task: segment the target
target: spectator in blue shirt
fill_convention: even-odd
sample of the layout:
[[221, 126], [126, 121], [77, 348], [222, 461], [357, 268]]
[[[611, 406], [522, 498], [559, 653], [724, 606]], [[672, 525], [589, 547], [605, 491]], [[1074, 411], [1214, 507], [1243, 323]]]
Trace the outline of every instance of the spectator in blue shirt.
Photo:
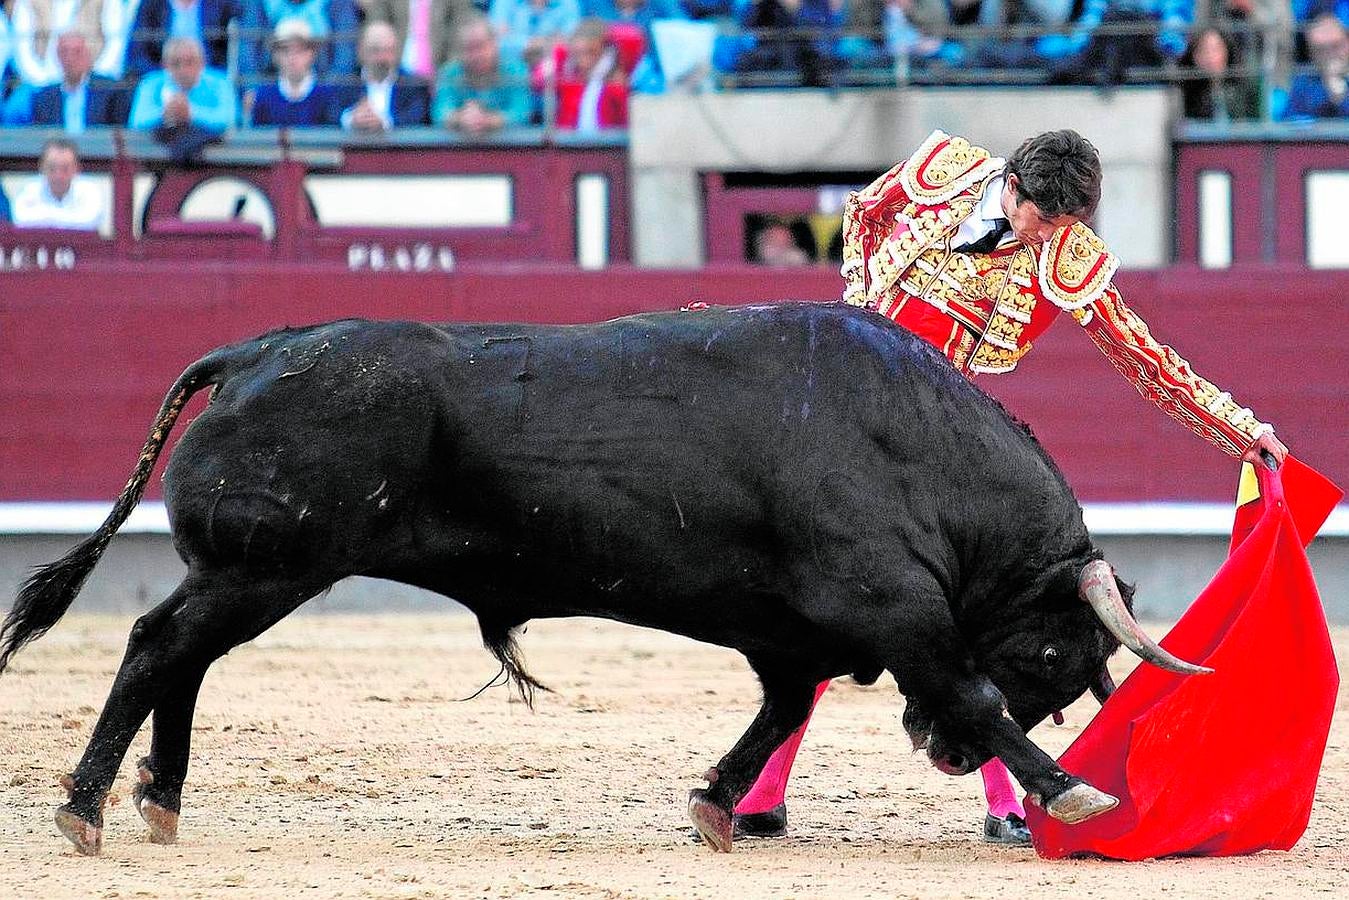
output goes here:
[[38, 126], [61, 127], [68, 133], [79, 133], [91, 126], [125, 125], [127, 118], [127, 94], [110, 79], [90, 74], [93, 62], [91, 49], [84, 34], [78, 31], [68, 31], [57, 37], [56, 54], [62, 75], [60, 82], [40, 89], [32, 96], [31, 123]]
[[[1031, 26], [1043, 31], [1062, 28], [1071, 18], [1075, 5], [1074, 0], [981, 0], [978, 7], [978, 25], [990, 29]], [[992, 67], [1042, 66], [1044, 62], [1034, 48], [1034, 38], [1003, 30], [974, 43], [973, 55], [978, 64]]]
[[1300, 74], [1294, 78], [1290, 87], [1288, 104], [1284, 116], [1288, 119], [1340, 118], [1349, 117], [1349, 34], [1344, 23], [1332, 13], [1323, 13], [1309, 24], [1306, 34], [1308, 48], [1317, 70], [1316, 74]]
[[193, 128], [216, 134], [222, 133], [235, 123], [237, 105], [234, 88], [224, 75], [206, 68], [202, 45], [192, 38], [176, 37], [166, 42], [163, 49], [164, 69], [150, 73], [141, 80], [136, 90], [132, 105], [129, 125], [135, 129], [182, 129]]
[[258, 87], [253, 101], [250, 120], [254, 126], [310, 127], [337, 124], [330, 118], [335, 100], [333, 86], [319, 82], [316, 71], [317, 45], [308, 23], [301, 19], [283, 19], [275, 28], [272, 40], [272, 55], [278, 74], [277, 80]]
[[131, 37], [142, 0], [105, 0], [104, 48], [95, 61], [94, 72], [120, 81], [127, 72], [127, 60]]
[[203, 48], [206, 66], [223, 71], [227, 65], [228, 39], [227, 24], [241, 15], [237, 0], [141, 0], [133, 28], [127, 53], [126, 71], [133, 76], [139, 76], [163, 66], [163, 50], [169, 38], [184, 37], [195, 39]]
[[0, 78], [2, 78], [7, 68], [12, 51], [12, 39], [7, 10], [4, 5], [0, 5]]
[[597, 17], [609, 22], [626, 22], [636, 24], [649, 31], [651, 22], [660, 19], [686, 19], [686, 15], [675, 0], [581, 0], [580, 5], [582, 17]]
[[359, 15], [355, 0], [243, 0], [241, 19], [240, 70], [245, 76], [258, 75], [269, 71], [268, 42], [276, 26], [284, 21], [297, 19], [306, 23], [315, 41], [317, 73], [329, 82], [332, 76], [354, 76], [356, 69], [356, 38], [359, 25]]
[[1294, 17], [1297, 22], [1309, 24], [1321, 16], [1328, 13], [1333, 15], [1343, 23], [1349, 23], [1349, 0], [1292, 0], [1292, 9]]

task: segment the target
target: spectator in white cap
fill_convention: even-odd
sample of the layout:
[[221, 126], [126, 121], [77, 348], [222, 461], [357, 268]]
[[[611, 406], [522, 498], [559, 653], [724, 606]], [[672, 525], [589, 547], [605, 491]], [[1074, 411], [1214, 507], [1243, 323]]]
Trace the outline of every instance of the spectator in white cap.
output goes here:
[[299, 19], [306, 23], [310, 29], [316, 52], [315, 68], [320, 78], [326, 82], [356, 74], [355, 44], [361, 17], [355, 0], [241, 0], [239, 69], [246, 76], [259, 76], [269, 74], [268, 44], [278, 26], [288, 20]]
[[275, 27], [271, 41], [272, 59], [278, 74], [277, 79], [258, 88], [252, 104], [251, 125], [258, 126], [312, 127], [335, 124], [332, 119], [334, 96], [332, 86], [318, 82], [316, 71], [317, 44], [311, 27], [304, 19], [284, 19]]

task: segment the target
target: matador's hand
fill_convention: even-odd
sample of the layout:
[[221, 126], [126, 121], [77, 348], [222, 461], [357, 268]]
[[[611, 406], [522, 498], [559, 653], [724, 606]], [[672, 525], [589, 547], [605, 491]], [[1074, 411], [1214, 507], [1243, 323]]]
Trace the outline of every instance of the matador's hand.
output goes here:
[[1254, 465], [1262, 464], [1261, 452], [1267, 452], [1273, 459], [1275, 464], [1272, 468], [1277, 468], [1282, 465], [1288, 453], [1287, 447], [1276, 437], [1272, 431], [1265, 431], [1242, 456], [1243, 461], [1249, 462]]

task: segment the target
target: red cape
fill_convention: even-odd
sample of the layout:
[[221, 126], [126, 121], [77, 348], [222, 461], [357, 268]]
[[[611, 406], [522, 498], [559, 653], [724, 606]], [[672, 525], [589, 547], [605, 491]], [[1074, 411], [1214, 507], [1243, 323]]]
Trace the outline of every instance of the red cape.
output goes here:
[[1170, 855], [1232, 855], [1291, 848], [1305, 831], [1340, 683], [1322, 606], [1304, 550], [1343, 494], [1320, 474], [1290, 457], [1277, 473], [1258, 466], [1261, 497], [1238, 508], [1229, 559], [1161, 644], [1180, 658], [1212, 667], [1215, 674], [1184, 677], [1141, 663], [1059, 760], [1067, 771], [1120, 798], [1119, 808], [1072, 827], [1047, 816], [1040, 807], [1028, 803], [1027, 818], [1038, 854], [1049, 859], [1087, 854], [1130, 861]]

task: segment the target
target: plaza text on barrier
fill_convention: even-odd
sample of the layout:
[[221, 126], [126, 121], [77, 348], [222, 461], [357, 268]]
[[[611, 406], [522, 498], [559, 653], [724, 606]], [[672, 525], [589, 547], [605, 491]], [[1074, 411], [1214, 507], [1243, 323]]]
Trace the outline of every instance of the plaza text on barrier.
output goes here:
[[60, 270], [69, 270], [74, 268], [76, 263], [76, 253], [73, 247], [65, 246], [50, 247], [43, 245], [32, 246], [20, 245], [9, 247], [0, 245], [0, 271], [41, 270], [55, 269]]
[[347, 263], [350, 271], [383, 271], [404, 272], [453, 271], [455, 264], [454, 254], [449, 247], [442, 245], [437, 246], [426, 243], [388, 247], [373, 243], [352, 243], [347, 250]]

